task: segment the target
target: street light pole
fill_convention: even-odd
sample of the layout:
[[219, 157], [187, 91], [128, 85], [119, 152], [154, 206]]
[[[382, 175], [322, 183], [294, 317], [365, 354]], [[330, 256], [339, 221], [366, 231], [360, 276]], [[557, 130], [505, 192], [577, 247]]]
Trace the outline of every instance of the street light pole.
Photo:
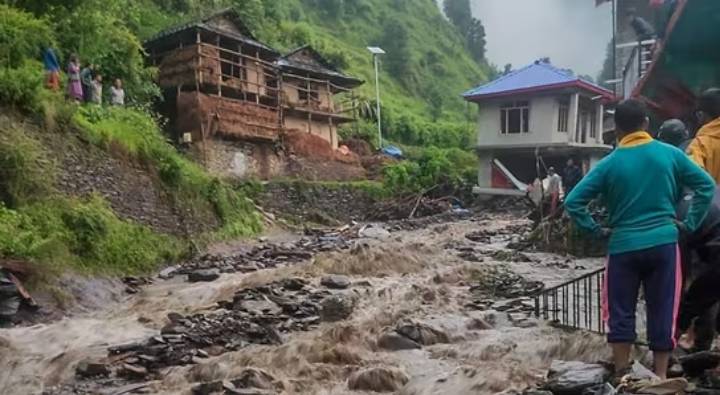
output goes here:
[[379, 85], [379, 55], [384, 54], [386, 52], [379, 47], [369, 47], [367, 48], [373, 55], [374, 68], [375, 74], [376, 96], [376, 112], [378, 132], [379, 142], [379, 148], [382, 149], [383, 145], [382, 133], [381, 116], [380, 90]]
[[376, 114], [378, 127], [379, 147], [381, 150], [383, 146], [381, 123], [381, 107], [380, 100], [379, 77], [378, 58], [378, 54], [373, 54], [375, 74], [376, 96]]

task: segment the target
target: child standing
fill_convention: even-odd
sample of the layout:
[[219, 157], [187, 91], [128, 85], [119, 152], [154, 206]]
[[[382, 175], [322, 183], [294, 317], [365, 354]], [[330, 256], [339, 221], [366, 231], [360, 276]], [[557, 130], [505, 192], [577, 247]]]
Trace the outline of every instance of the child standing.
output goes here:
[[93, 79], [91, 85], [92, 93], [91, 97], [91, 101], [96, 104], [101, 105], [102, 103], [102, 77], [98, 72]]
[[110, 104], [116, 106], [123, 106], [124, 104], [125, 94], [124, 90], [122, 86], [122, 79], [116, 78], [113, 85], [110, 89]]
[[[654, 354], [654, 371], [661, 378], [665, 380], [671, 351], [675, 348], [675, 328], [682, 282], [677, 243], [680, 231], [693, 231], [704, 219], [714, 192], [714, 183], [711, 177], [677, 148], [654, 140], [646, 131], [648, 120], [644, 107], [638, 100], [627, 100], [616, 107], [615, 118], [619, 143], [617, 149], [597, 164], [572, 191], [565, 201], [566, 210], [579, 227], [596, 234], [610, 237], [603, 300], [603, 315], [608, 327], [608, 340], [612, 348], [616, 374], [620, 375], [628, 368], [631, 347], [636, 339], [635, 317], [639, 288], [643, 285], [647, 306], [647, 332], [650, 348]], [[603, 229], [592, 218], [587, 209], [589, 202], [600, 194], [609, 210], [609, 229]], [[695, 192], [692, 205], [683, 223], [675, 221], [675, 204], [679, 200], [683, 185]]]

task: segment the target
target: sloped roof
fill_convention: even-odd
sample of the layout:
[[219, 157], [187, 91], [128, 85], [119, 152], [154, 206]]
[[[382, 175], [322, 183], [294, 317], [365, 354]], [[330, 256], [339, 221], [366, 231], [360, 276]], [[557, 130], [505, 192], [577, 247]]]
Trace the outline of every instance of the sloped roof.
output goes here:
[[495, 80], [467, 91], [463, 95], [466, 100], [472, 101], [521, 93], [529, 93], [553, 89], [573, 87], [590, 91], [596, 94], [604, 96], [609, 99], [614, 95], [611, 91], [575, 76], [572, 72], [558, 68], [544, 61], [537, 61], [525, 67], [509, 73]]
[[[353, 87], [361, 85], [364, 81], [345, 74], [341, 72], [325, 59], [322, 55], [309, 45], [306, 45], [295, 49], [278, 59], [277, 64], [282, 70], [297, 70], [303, 72], [307, 72], [314, 75], [328, 78], [335, 84]], [[304, 55], [308, 54], [310, 58]]]
[[[230, 8], [226, 8], [204, 17], [202, 19], [171, 27], [158, 33], [149, 39], [145, 41], [145, 46], [150, 46], [157, 42], [175, 34], [191, 29], [198, 28], [234, 39], [262, 49], [275, 54], [280, 54], [276, 50], [258, 41], [236, 11]], [[233, 23], [238, 32], [236, 32], [220, 28], [212, 22], [220, 18], [227, 18]]]

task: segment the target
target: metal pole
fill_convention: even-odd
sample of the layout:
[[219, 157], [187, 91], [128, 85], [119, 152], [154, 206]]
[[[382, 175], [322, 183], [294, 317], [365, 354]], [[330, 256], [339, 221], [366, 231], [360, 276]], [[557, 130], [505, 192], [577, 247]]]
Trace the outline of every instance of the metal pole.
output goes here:
[[[616, 56], [617, 48], [616, 49], [617, 41], [616, 36], [617, 34], [616, 29], [617, 31], [616, 24], [616, 0], [612, 0], [612, 51], [613, 71], [612, 69], [613, 80], [617, 80], [617, 60]], [[613, 91], [617, 96], [618, 92], [618, 85], [616, 81], [613, 86]]]
[[379, 87], [379, 80], [378, 59], [378, 54], [373, 54], [375, 73], [376, 95], [376, 113], [378, 128], [379, 146], [382, 150], [383, 143], [382, 139], [381, 118], [380, 92]]

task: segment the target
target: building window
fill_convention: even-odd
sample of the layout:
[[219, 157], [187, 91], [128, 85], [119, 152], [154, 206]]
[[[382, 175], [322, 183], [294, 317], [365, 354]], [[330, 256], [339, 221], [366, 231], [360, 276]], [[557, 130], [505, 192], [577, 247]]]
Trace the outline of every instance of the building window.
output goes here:
[[568, 131], [569, 109], [569, 104], [560, 102], [559, 106], [558, 115], [558, 129], [557, 127], [558, 132], [567, 133]]
[[501, 107], [500, 115], [501, 119], [501, 134], [510, 134], [529, 133], [529, 101], [518, 101], [516, 102], [512, 102], [504, 103]]
[[309, 89], [301, 86], [298, 90], [299, 100], [305, 102], [319, 102], [319, 92], [315, 86], [310, 86]]

